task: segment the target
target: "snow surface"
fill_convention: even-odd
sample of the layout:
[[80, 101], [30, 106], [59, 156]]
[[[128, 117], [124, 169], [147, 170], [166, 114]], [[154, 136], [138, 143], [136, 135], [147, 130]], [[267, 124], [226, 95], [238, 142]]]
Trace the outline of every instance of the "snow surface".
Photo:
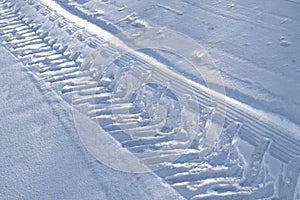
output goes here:
[[[0, 165], [0, 199], [232, 199], [300, 199], [300, 142], [299, 138], [300, 90], [299, 46], [300, 42], [300, 2], [296, 0], [267, 0], [256, 2], [251, 1], [219, 0], [144, 1], [82, 0], [33, 1], [12, 0], [0, 2], [0, 55], [1, 87], [0, 110], [1, 114]], [[113, 37], [116, 42], [108, 52], [112, 53], [115, 46], [127, 48], [117, 34], [121, 31], [144, 27], [163, 26], [187, 35], [201, 44], [209, 53], [222, 75], [227, 96], [224, 100], [228, 109], [224, 128], [211, 152], [204, 157], [200, 157], [203, 139], [211, 124], [218, 123], [211, 119], [214, 108], [207, 97], [209, 93], [220, 101], [223, 97], [219, 93], [209, 92], [193, 74], [182, 60], [163, 52], [142, 51], [131, 55], [124, 55], [106, 69], [80, 67], [92, 53]], [[93, 120], [108, 134], [108, 138], [138, 157], [150, 167], [161, 166], [156, 172], [143, 174], [124, 173], [110, 168], [97, 155], [97, 145], [87, 146], [80, 136], [77, 122], [73, 120], [74, 108]], [[180, 126], [180, 98], [169, 91], [156, 85], [142, 85], [143, 81], [149, 71], [156, 76], [155, 81], [171, 80], [176, 95], [180, 96], [180, 90], [188, 93], [187, 85], [195, 86], [201, 105], [198, 132], [187, 149], [185, 140], [174, 142], [172, 136]], [[142, 86], [125, 103], [111, 94], [113, 87], [135, 83]], [[186, 109], [188, 125], [181, 130], [193, 131], [194, 99]], [[123, 78], [128, 66], [134, 66], [132, 72], [138, 77]], [[96, 137], [89, 137], [89, 143], [100, 144]], [[115, 110], [106, 105], [115, 101]], [[153, 66], [147, 67], [145, 60]], [[110, 112], [121, 112], [114, 116]], [[159, 157], [155, 157], [157, 151], [161, 153]], [[180, 156], [177, 161], [171, 159]], [[140, 105], [145, 107], [141, 112]], [[92, 128], [87, 125], [84, 129]]]

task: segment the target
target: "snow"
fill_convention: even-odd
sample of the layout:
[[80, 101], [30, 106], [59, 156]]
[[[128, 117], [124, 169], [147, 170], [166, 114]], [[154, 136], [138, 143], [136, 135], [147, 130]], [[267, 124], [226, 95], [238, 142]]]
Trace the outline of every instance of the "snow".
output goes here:
[[[266, 0], [257, 2], [229, 0], [127, 1], [97, 0], [45, 0], [35, 1], [8, 0], [0, 2], [0, 88], [1, 139], [0, 144], [0, 199], [203, 199], [300, 199], [300, 159], [300, 95], [299, 69], [300, 19], [299, 11], [300, 2], [295, 0]], [[131, 36], [141, 45], [155, 44], [152, 48], [164, 44], [182, 50], [180, 55], [203, 62], [202, 77], [198, 77], [188, 62], [167, 52], [157, 50], [133, 51], [129, 45]], [[212, 76], [206, 50], [222, 76], [222, 81], [204, 83], [206, 76]], [[184, 34], [192, 40], [174, 40], [176, 33], [168, 29]], [[189, 41], [199, 42], [205, 49], [193, 51], [195, 47]], [[129, 30], [130, 36], [128, 40], [118, 33]], [[148, 28], [144, 36], [135, 28]], [[147, 37], [157, 40], [147, 43]], [[166, 27], [158, 30], [149, 27]], [[105, 67], [110, 60], [115, 62]], [[148, 173], [138, 173], [140, 169]], [[223, 83], [227, 94], [222, 90]], [[209, 135], [211, 130], [216, 137]]]

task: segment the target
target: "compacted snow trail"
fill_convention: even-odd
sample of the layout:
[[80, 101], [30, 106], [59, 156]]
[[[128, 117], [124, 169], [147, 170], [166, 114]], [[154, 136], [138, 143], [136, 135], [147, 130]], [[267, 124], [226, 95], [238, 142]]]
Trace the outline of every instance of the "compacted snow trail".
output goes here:
[[[98, 77], [94, 77], [94, 71], [84, 68], [82, 64], [92, 51], [96, 50], [112, 36], [109, 32], [66, 11], [53, 1], [44, 1], [40, 2], [11, 0], [0, 2], [0, 39], [5, 47], [23, 63], [38, 81], [36, 83], [38, 87], [45, 84], [70, 105], [79, 110], [84, 110], [89, 117], [96, 119], [99, 124], [107, 133], [111, 135], [124, 147], [134, 154], [140, 155], [140, 159], [150, 167], [155, 165], [162, 167], [154, 172], [174, 188], [184, 197], [190, 199], [260, 199], [268, 198], [291, 199], [299, 195], [297, 190], [300, 167], [300, 146], [299, 127], [291, 122], [287, 122], [275, 116], [254, 109], [228, 97], [222, 97], [218, 94], [210, 93], [207, 88], [164, 65], [144, 61], [143, 53], [122, 55]], [[144, 77], [144, 71], [150, 71], [156, 82], [165, 82], [171, 79], [176, 94], [182, 92], [190, 93], [191, 88], [196, 91], [193, 101], [201, 105], [200, 109], [201, 115], [198, 127], [199, 133], [187, 149], [172, 143], [180, 118], [177, 112], [180, 110], [178, 100], [171, 91], [155, 85], [148, 84], [137, 89], [130, 102], [117, 102], [116, 97], [112, 95], [113, 89], [127, 72], [129, 68], [136, 78]], [[199, 157], [202, 136], [206, 133], [214, 108], [211, 99], [211, 94], [223, 105], [228, 109], [220, 110], [227, 113], [224, 128], [211, 152], [205, 157]], [[181, 16], [181, 12], [160, 4], [157, 6]], [[167, 157], [180, 157], [174, 162], [168, 162]], [[163, 156], [159, 159], [155, 158], [156, 152], [163, 152]], [[163, 116], [168, 116], [170, 120], [164, 121]], [[112, 112], [119, 112], [120, 119]], [[159, 101], [159, 105], [154, 105], [152, 101]], [[115, 102], [115, 109], [111, 107], [111, 102]], [[122, 113], [122, 110], [129, 110], [131, 113]], [[283, 165], [280, 169], [271, 165]], [[75, 92], [78, 96], [72, 99]], [[126, 133], [135, 132], [131, 136]], [[189, 110], [194, 111], [192, 106]]]

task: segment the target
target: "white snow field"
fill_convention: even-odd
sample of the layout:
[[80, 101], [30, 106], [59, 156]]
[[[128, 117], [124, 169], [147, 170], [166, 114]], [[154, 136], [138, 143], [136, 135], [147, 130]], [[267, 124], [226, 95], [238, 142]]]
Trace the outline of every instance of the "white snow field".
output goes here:
[[[0, 94], [1, 129], [0, 134], [0, 199], [140, 199], [247, 199], [300, 200], [300, 53], [300, 0], [265, 0], [259, 1], [241, 0], [163, 0], [144, 1], [136, 0], [0, 0]], [[133, 39], [147, 46], [143, 50], [130, 45]], [[193, 62], [201, 63], [201, 77], [197, 75]], [[149, 49], [151, 45], [158, 48], [167, 45], [165, 49]], [[201, 46], [201, 51], [195, 51], [198, 42]]]

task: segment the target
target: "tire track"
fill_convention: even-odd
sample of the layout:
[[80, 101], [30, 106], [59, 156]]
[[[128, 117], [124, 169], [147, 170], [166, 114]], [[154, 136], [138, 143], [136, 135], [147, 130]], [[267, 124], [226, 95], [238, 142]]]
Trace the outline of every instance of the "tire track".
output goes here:
[[[145, 116], [143, 111], [138, 109], [134, 102], [125, 105], [120, 102], [120, 109], [136, 109], [133, 113], [123, 117], [121, 122], [114, 118], [110, 104], [114, 97], [111, 96], [113, 86], [116, 84], [116, 78], [121, 76], [125, 69], [133, 58], [141, 68], [134, 68], [133, 72], [138, 76], [144, 71], [149, 69], [146, 62], [131, 55], [125, 55], [117, 60], [113, 73], [115, 79], [111, 78], [111, 72], [109, 68], [101, 75], [100, 80], [94, 78], [91, 71], [82, 69], [81, 62], [89, 52], [104, 43], [103, 39], [95, 37], [80, 27], [67, 20], [54, 11], [37, 2], [27, 1], [2, 1], [0, 5], [0, 38], [7, 49], [17, 57], [38, 77], [48, 84], [64, 99], [70, 104], [72, 95], [75, 89], [80, 96], [73, 104], [76, 108], [86, 107], [90, 109], [90, 114], [97, 119], [102, 119], [98, 122], [106, 131], [112, 135], [125, 147], [135, 153], [140, 153], [142, 160], [150, 165], [161, 165], [166, 167], [155, 172], [187, 198], [201, 199], [205, 198], [218, 199], [225, 199], [229, 196], [242, 197], [249, 195], [260, 198], [272, 196], [274, 188], [271, 181], [267, 182], [267, 187], [259, 187], [253, 191], [253, 187], [243, 186], [243, 180], [248, 177], [243, 171], [242, 165], [234, 149], [233, 140], [238, 136], [257, 147], [266, 144], [265, 138], [273, 138], [269, 148], [259, 148], [255, 155], [261, 155], [258, 166], [252, 164], [248, 171], [255, 170], [263, 164], [263, 158], [267, 150], [275, 157], [287, 163], [300, 154], [300, 141], [289, 137], [289, 132], [265, 121], [261, 121], [259, 116], [252, 113], [250, 109], [244, 106], [238, 106], [230, 101], [221, 103], [227, 106], [227, 127], [222, 133], [220, 137], [231, 138], [224, 143], [219, 142], [209, 156], [203, 159], [198, 157], [201, 134], [197, 136], [189, 149], [181, 149], [179, 145], [173, 146], [169, 144], [174, 138], [174, 132], [151, 132], [155, 126], [161, 128], [160, 120], [154, 122]], [[192, 85], [197, 92], [195, 101], [202, 105], [201, 112], [205, 113], [207, 108], [213, 107], [209, 93], [197, 84]], [[165, 77], [174, 80], [175, 74], [155, 68], [156, 81], [164, 81]], [[189, 83], [180, 80], [172, 82], [176, 87], [177, 92], [191, 92]], [[208, 112], [200, 121], [199, 129], [200, 133], [204, 133], [212, 112]], [[170, 148], [159, 161], [152, 152], [159, 151], [165, 148]], [[165, 158], [182, 155], [175, 163], [168, 163]], [[135, 138], [129, 137], [124, 131], [136, 131]], [[172, 103], [172, 94], [163, 94]], [[226, 149], [221, 149], [217, 146], [230, 146]], [[138, 123], [151, 123], [149, 127]], [[176, 99], [174, 100], [174, 108], [176, 108]], [[208, 192], [207, 196], [200, 195]], [[93, 104], [90, 104], [91, 100], [95, 100]]]

